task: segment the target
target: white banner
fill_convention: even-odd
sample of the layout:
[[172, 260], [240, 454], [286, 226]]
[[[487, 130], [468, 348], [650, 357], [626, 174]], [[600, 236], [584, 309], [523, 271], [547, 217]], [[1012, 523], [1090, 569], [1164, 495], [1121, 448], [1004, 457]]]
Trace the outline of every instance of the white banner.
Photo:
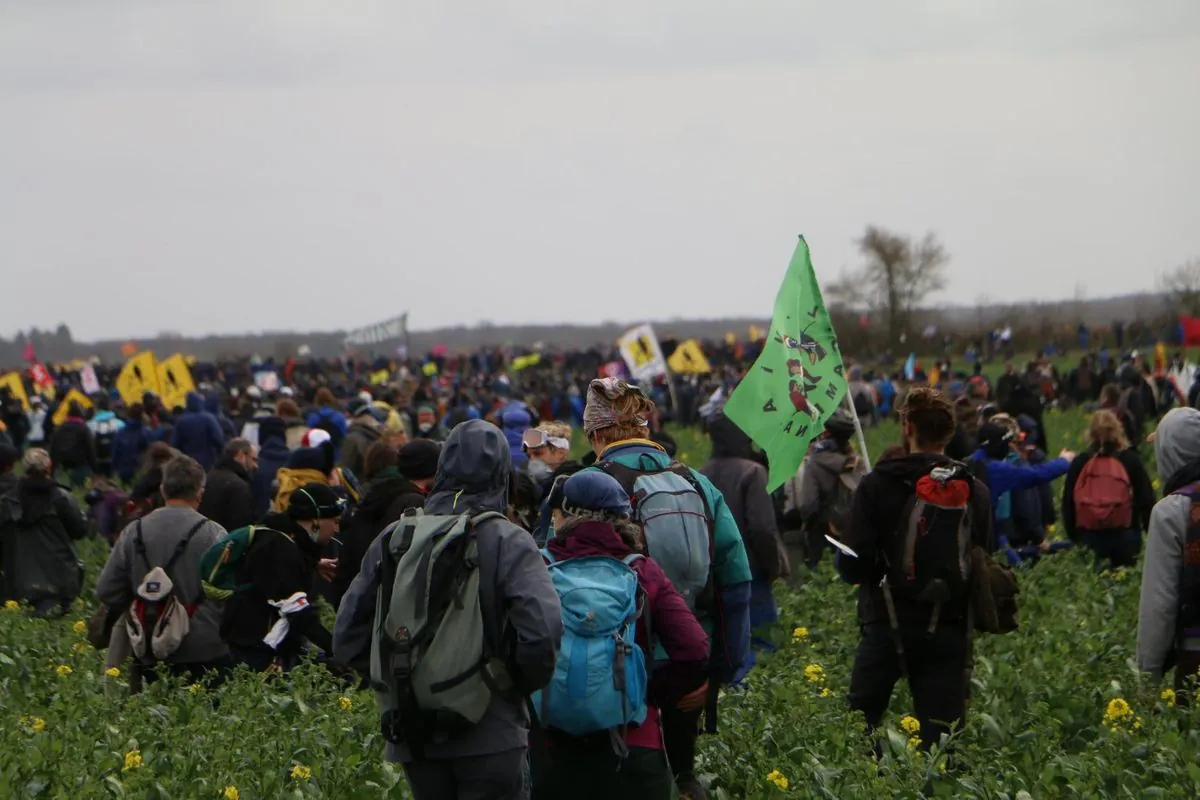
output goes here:
[[80, 371], [80, 376], [83, 392], [88, 395], [96, 394], [101, 392], [101, 388], [95, 373], [94, 367], [90, 364], [85, 364]]
[[648, 383], [660, 376], [668, 374], [667, 366], [658, 341], [650, 324], [643, 324], [628, 331], [619, 339], [618, 344], [622, 356], [634, 381], [640, 384]]
[[407, 312], [388, 321], [368, 326], [348, 332], [343, 341], [345, 346], [360, 346], [376, 344], [397, 339], [403, 339], [407, 333]]

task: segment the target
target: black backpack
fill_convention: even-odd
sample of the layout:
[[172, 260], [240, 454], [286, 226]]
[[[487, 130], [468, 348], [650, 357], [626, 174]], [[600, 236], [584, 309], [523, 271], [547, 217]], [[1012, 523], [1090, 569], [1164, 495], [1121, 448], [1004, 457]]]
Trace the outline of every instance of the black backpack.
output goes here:
[[890, 550], [886, 555], [886, 579], [883, 586], [893, 628], [898, 627], [892, 593], [931, 609], [930, 633], [936, 628], [942, 608], [948, 604], [961, 603], [968, 599], [972, 574], [972, 530], [971, 509], [974, 481], [966, 466], [956, 461], [936, 465], [912, 485], [913, 493], [900, 517], [900, 524]]

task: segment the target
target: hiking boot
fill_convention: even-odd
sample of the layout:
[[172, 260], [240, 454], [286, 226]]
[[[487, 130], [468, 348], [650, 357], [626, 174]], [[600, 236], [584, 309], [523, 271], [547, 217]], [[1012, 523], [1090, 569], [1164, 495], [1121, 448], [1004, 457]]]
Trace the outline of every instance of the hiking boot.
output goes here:
[[676, 783], [679, 794], [679, 800], [709, 800], [709, 796], [705, 787], [693, 774], [686, 774], [678, 776]]

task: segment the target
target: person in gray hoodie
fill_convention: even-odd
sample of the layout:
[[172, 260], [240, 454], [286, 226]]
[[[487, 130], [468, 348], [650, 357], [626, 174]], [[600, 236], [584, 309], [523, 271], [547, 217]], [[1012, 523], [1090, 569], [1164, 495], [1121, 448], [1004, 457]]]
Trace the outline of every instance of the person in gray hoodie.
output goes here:
[[[554, 671], [562, 628], [560, 603], [546, 566], [529, 533], [502, 519], [483, 521], [476, 530], [480, 573], [480, 600], [487, 643], [491, 651], [502, 654], [515, 687], [511, 693], [497, 693], [481, 722], [455, 738], [427, 744], [419, 760], [404, 746], [388, 742], [386, 758], [403, 764], [414, 797], [418, 800], [516, 800], [523, 796], [529, 721], [525, 698], [549, 683]], [[461, 424], [452, 431], [443, 448], [431, 493], [424, 506], [426, 514], [449, 515], [474, 510], [505, 512], [513, 466], [510, 449], [503, 433], [496, 426], [477, 420]], [[341, 601], [334, 631], [334, 657], [341, 663], [360, 663], [371, 646], [386, 530], [370, 545], [359, 572]]]
[[[826, 423], [824, 434], [814, 447], [805, 469], [793, 519], [787, 519], [789, 529], [805, 530], [804, 559], [810, 570], [816, 570], [826, 549], [830, 547], [825, 536], [841, 537], [848, 522], [846, 518], [854, 491], [867, 471], [865, 465], [852, 448], [851, 441], [856, 432], [856, 426], [848, 411], [838, 410]], [[798, 563], [800, 554], [789, 545], [789, 557]]]
[[[188, 633], [178, 648], [165, 662], [166, 672], [185, 677], [192, 683], [207, 679], [210, 684], [221, 682], [233, 665], [228, 650], [218, 634], [224, 603], [205, 598], [201, 583], [200, 560], [212, 545], [226, 536], [226, 530], [197, 511], [204, 490], [206, 475], [199, 463], [187, 456], [179, 456], [164, 464], [161, 490], [166, 504], [128, 526], [122, 533], [97, 581], [96, 598], [110, 608], [127, 608], [135, 598], [135, 591], [152, 567], [166, 567], [176, 552], [181, 553], [168, 571], [178, 599], [187, 607], [195, 606]], [[153, 670], [142, 670], [144, 679], [150, 683], [158, 676]]]
[[[1196, 581], [1200, 563], [1186, 564], [1185, 555], [1200, 546], [1200, 538], [1188, 543], [1188, 529], [1194, 506], [1200, 497], [1200, 411], [1188, 407], [1170, 411], [1159, 424], [1155, 439], [1155, 449], [1158, 471], [1163, 480], [1164, 497], [1155, 506], [1150, 517], [1140, 597], [1137, 642], [1138, 667], [1159, 681], [1174, 661], [1176, 690], [1184, 689], [1185, 681], [1200, 672], [1200, 612], [1195, 610], [1200, 599], [1200, 585]], [[1194, 609], [1189, 613], [1184, 612], [1185, 607]]]

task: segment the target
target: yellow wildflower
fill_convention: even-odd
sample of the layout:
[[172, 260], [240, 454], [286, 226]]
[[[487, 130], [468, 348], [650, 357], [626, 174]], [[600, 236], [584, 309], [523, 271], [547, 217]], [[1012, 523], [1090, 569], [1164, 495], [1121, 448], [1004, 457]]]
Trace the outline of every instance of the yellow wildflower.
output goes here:
[[39, 717], [33, 717], [30, 724], [30, 730], [35, 734], [43, 732], [46, 726], [45, 721]]
[[1126, 576], [1126, 570], [1122, 567], [1114, 571], [1112, 575], [1113, 578], [1118, 581], [1122, 581]]
[[143, 764], [143, 760], [140, 752], [137, 748], [125, 753], [124, 760], [124, 765], [122, 771], [125, 772], [140, 768]]
[[816, 683], [824, 682], [825, 674], [823, 668], [819, 665], [815, 664], [806, 665], [804, 672], [805, 677], [809, 682]]
[[342, 696], [338, 700], [339, 707], [344, 711], [348, 711], [352, 710], [353, 706], [352, 700], [348, 697]]
[[7, 611], [15, 611], [19, 610], [20, 606], [19, 602], [12, 600], [7, 600], [4, 604], [4, 609]]
[[1161, 481], [1157, 478], [1152, 481], [1153, 490], [1157, 491], [1161, 489]]
[[921, 739], [917, 736], [911, 736], [908, 740], [907, 746], [910, 751], [916, 751], [920, 747], [921, 743]]
[[87, 623], [82, 620], [78, 620], [73, 624], [72, 628], [75, 633], [81, 635], [86, 634], [87, 630]]
[[900, 719], [900, 728], [907, 736], [912, 737], [920, 733], [920, 724], [918, 720], [910, 715], [906, 715]]
[[789, 788], [790, 783], [787, 777], [777, 770], [774, 770], [767, 775], [766, 779], [780, 789], [780, 790], [785, 791]]
[[1103, 724], [1111, 730], [1116, 731], [1122, 728], [1129, 728], [1135, 730], [1141, 728], [1141, 719], [1136, 716], [1126, 700], [1119, 697], [1108, 702], [1103, 720]]
[[59, 665], [56, 669], [56, 673], [59, 678], [65, 678], [71, 675], [73, 671], [71, 667], [67, 665]]
[[1163, 701], [1172, 706], [1176, 704], [1176, 698], [1175, 691], [1171, 688], [1167, 688], [1162, 691], [1160, 696]]
[[227, 785], [224, 789], [222, 795], [223, 800], [239, 800], [240, 796], [240, 793], [236, 786], [232, 785]]
[[72, 647], [73, 650], [78, 653], [82, 653], [86, 651], [89, 646], [87, 642], [79, 641], [81, 642], [75, 642]]
[[792, 640], [795, 643], [801, 643], [807, 640], [809, 635], [809, 630], [805, 627], [797, 627], [793, 629]]
[[194, 695], [198, 695], [204, 691], [204, 685], [200, 683], [193, 683], [188, 686], [188, 690], [190, 694]]
[[300, 781], [309, 781], [313, 775], [311, 769], [307, 766], [299, 764], [294, 764], [289, 775], [293, 780]]
[[833, 692], [827, 686], [821, 690], [820, 695], [822, 698], [826, 698], [832, 696]]
[[120, 672], [119, 668], [115, 667], [110, 667], [105, 671], [105, 675], [110, 678], [120, 678]]

